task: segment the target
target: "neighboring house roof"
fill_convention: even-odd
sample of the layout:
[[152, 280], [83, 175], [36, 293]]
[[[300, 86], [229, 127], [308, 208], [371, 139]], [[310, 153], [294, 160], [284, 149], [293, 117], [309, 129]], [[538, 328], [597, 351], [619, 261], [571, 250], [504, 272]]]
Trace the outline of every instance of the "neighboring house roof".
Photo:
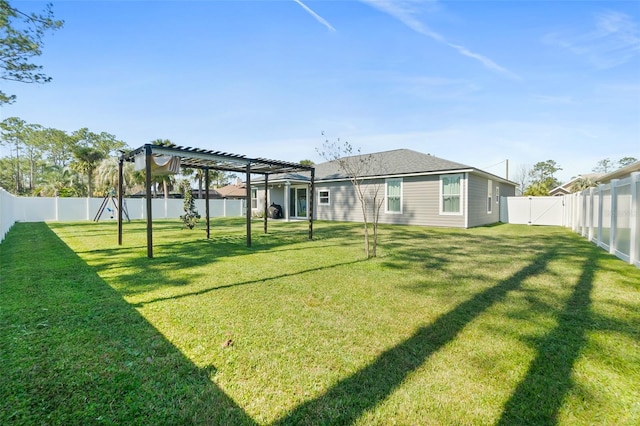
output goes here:
[[599, 183], [605, 183], [609, 182], [614, 179], [624, 178], [634, 172], [640, 172], [640, 161], [636, 162], [622, 168], [607, 174], [601, 176], [598, 180]]
[[588, 179], [592, 181], [592, 182], [596, 182], [602, 175], [601, 173], [587, 173], [585, 174], [580, 174], [569, 181], [563, 184], [552, 189], [549, 193], [551, 196], [562, 195], [570, 194], [572, 186], [580, 179]]
[[[207, 190], [203, 189], [201, 194], [200, 192], [201, 191], [197, 188], [192, 188], [192, 194], [198, 198], [202, 198], [201, 199], [205, 197], [206, 191]], [[222, 198], [221, 197], [220, 193], [216, 190], [214, 189], [210, 189], [209, 188], [208, 193], [209, 198], [216, 199]]]
[[[349, 161], [357, 161], [361, 159], [368, 162], [370, 168], [361, 176], [365, 178], [436, 173], [452, 173], [468, 171], [474, 171], [489, 176], [493, 179], [507, 182], [516, 185], [515, 183], [500, 177], [473, 167], [434, 156], [407, 149], [398, 149], [389, 151], [345, 157]], [[315, 182], [348, 179], [348, 177], [343, 171], [338, 161], [334, 160], [315, 165]], [[269, 182], [287, 180], [293, 181], [308, 182], [311, 175], [305, 171], [300, 173], [274, 174], [269, 177]], [[260, 181], [264, 179], [256, 179]]]
[[246, 185], [241, 183], [238, 184], [233, 184], [218, 188], [216, 190], [220, 195], [220, 197], [225, 198], [246, 198]]

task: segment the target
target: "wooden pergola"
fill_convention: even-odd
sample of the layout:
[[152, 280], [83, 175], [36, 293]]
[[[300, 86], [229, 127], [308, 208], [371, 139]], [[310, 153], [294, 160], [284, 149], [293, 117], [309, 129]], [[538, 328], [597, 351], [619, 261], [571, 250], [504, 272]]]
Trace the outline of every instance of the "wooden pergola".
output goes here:
[[166, 146], [146, 144], [138, 148], [123, 154], [119, 159], [118, 202], [118, 245], [122, 245], [123, 179], [123, 168], [124, 162], [134, 162], [137, 157], [144, 156], [145, 172], [147, 233], [147, 257], [153, 258], [152, 214], [151, 182], [153, 157], [162, 156], [176, 157], [180, 159], [180, 167], [198, 169], [203, 170], [205, 179], [205, 196], [206, 236], [210, 239], [209, 182], [209, 170], [217, 170], [241, 173], [246, 173], [246, 235], [247, 247], [251, 247], [251, 174], [264, 174], [265, 195], [264, 200], [264, 232], [267, 233], [268, 193], [268, 175], [305, 171], [310, 171], [310, 191], [308, 212], [309, 220], [309, 239], [313, 238], [313, 219], [315, 170], [313, 166], [308, 166], [296, 163], [260, 158], [249, 158], [245, 156], [223, 152], [171, 145]]

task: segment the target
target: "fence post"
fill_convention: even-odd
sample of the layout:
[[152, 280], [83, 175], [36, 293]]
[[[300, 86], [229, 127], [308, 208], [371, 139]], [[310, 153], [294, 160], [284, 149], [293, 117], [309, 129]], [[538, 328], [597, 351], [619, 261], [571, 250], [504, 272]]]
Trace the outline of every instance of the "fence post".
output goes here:
[[580, 213], [580, 234], [583, 238], [587, 236], [587, 202], [586, 191], [582, 190], [579, 194], [580, 200], [581, 215]]
[[574, 230], [576, 233], [581, 234], [581, 222], [582, 208], [580, 194], [579, 192], [576, 192], [574, 196], [574, 204], [575, 208], [574, 219]]
[[610, 183], [611, 185], [611, 216], [610, 220], [611, 222], [610, 226], [609, 253], [614, 254], [616, 249], [615, 242], [617, 234], [617, 221], [618, 189], [619, 179], [612, 179]]
[[632, 172], [630, 178], [631, 205], [630, 220], [630, 251], [629, 255], [631, 264], [633, 265], [637, 262], [640, 263], [640, 229], [638, 229], [640, 226], [640, 199], [638, 196], [638, 189], [640, 185], [640, 172]]
[[594, 236], [594, 196], [595, 188], [592, 187], [588, 189], [589, 193], [588, 206], [589, 206], [588, 229], [588, 240], [593, 242]]
[[603, 202], [602, 191], [603, 186], [602, 184], [598, 186], [598, 223], [596, 243], [599, 247], [603, 239], [602, 238], [603, 206]]

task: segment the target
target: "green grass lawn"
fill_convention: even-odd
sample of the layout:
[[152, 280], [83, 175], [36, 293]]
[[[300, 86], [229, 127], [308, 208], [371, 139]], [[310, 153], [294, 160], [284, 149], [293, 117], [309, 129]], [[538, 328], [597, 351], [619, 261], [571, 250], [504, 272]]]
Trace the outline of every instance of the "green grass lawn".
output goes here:
[[251, 248], [246, 248], [242, 218], [212, 220], [211, 240], [205, 239], [204, 229], [182, 230], [179, 221], [154, 222], [154, 259], [147, 259], [145, 222], [124, 223], [124, 245], [118, 247], [115, 223], [17, 223], [0, 246], [0, 424], [337, 424], [381, 425], [578, 424], [635, 425], [640, 423], [640, 270], [610, 255], [565, 228], [504, 225], [463, 230], [397, 226], [382, 226], [378, 259], [364, 260], [360, 224], [316, 222], [313, 242], [307, 239], [307, 223], [272, 222], [267, 236], [256, 221]]

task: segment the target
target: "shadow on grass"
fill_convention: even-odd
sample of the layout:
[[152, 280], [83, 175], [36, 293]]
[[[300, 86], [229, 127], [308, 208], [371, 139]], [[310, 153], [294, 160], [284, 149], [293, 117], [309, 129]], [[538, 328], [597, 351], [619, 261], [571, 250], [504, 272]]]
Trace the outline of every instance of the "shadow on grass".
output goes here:
[[349, 424], [354, 422], [368, 410], [373, 408], [391, 394], [408, 376], [425, 362], [428, 358], [454, 339], [472, 321], [493, 305], [504, 299], [508, 293], [519, 288], [526, 279], [546, 271], [548, 263], [557, 255], [556, 250], [553, 246], [534, 257], [530, 263], [511, 276], [492, 287], [478, 293], [465, 302], [459, 304], [452, 310], [441, 316], [432, 323], [419, 329], [408, 339], [381, 354], [374, 362], [348, 377], [338, 382], [324, 394], [299, 406], [273, 424], [279, 425], [300, 424]]
[[166, 297], [156, 298], [151, 300], [140, 302], [134, 305], [136, 307], [141, 307], [145, 305], [170, 300], [174, 300], [186, 297], [196, 296], [210, 293], [214, 291], [241, 286], [256, 284], [260, 284], [278, 280], [284, 278], [292, 277], [309, 273], [331, 269], [344, 266], [356, 264], [365, 261], [365, 259], [340, 263], [334, 263], [329, 265], [297, 271], [292, 273], [287, 273], [279, 275], [241, 282], [234, 283], [216, 286], [204, 289], [198, 291], [185, 293]]
[[[82, 235], [88, 247], [78, 251], [98, 273], [105, 271], [118, 274], [119, 282], [127, 283], [125, 287], [116, 289], [124, 296], [132, 296], [162, 287], [169, 288], [179, 288], [191, 284], [196, 277], [193, 272], [202, 266], [211, 266], [222, 259], [238, 257], [268, 252], [278, 252], [293, 251], [298, 252], [300, 259], [313, 256], [303, 251], [333, 246], [343, 246], [345, 241], [333, 241], [334, 237], [344, 238], [345, 233], [355, 228], [350, 224], [335, 229], [325, 224], [319, 224], [320, 241], [310, 242], [307, 237], [307, 230], [304, 223], [283, 223], [273, 227], [272, 234], [254, 233], [252, 247], [246, 247], [242, 218], [236, 219], [223, 218], [218, 220], [212, 228], [211, 239], [206, 239], [202, 233], [189, 230], [175, 231], [181, 228], [173, 221], [160, 221], [153, 226], [156, 228], [155, 257], [150, 259], [145, 256], [146, 245], [140, 245], [140, 239], [133, 238], [137, 233], [139, 237], [146, 235], [146, 223], [141, 221], [128, 223], [129, 243], [122, 246], [111, 245], [107, 248], [93, 248], [103, 246], [99, 241], [92, 248], [91, 243], [96, 234], [101, 235], [105, 228], [115, 231], [115, 223], [97, 224], [88, 223], [68, 224], [48, 224], [51, 228], [62, 235]], [[223, 283], [210, 288], [215, 289], [233, 286]], [[191, 270], [190, 274], [180, 274], [174, 272]], [[251, 280], [239, 284], [248, 284], [260, 282]], [[309, 272], [314, 269], [310, 269], [299, 273]]]
[[203, 424], [256, 424], [253, 420], [208, 378], [216, 366], [199, 369], [129, 305], [43, 223], [21, 224], [17, 223], [2, 244], [0, 261], [2, 296], [0, 300], [0, 355], [2, 370], [0, 377], [0, 424]]
[[592, 323], [590, 309], [593, 280], [597, 265], [598, 248], [592, 248], [582, 267], [582, 273], [570, 297], [558, 317], [558, 326], [544, 336], [538, 346], [536, 358], [532, 361], [526, 376], [515, 389], [512, 395], [505, 405], [501, 418], [497, 424], [502, 425], [558, 425], [558, 415], [565, 396], [572, 387], [572, 372], [574, 364], [587, 341], [586, 334]]

